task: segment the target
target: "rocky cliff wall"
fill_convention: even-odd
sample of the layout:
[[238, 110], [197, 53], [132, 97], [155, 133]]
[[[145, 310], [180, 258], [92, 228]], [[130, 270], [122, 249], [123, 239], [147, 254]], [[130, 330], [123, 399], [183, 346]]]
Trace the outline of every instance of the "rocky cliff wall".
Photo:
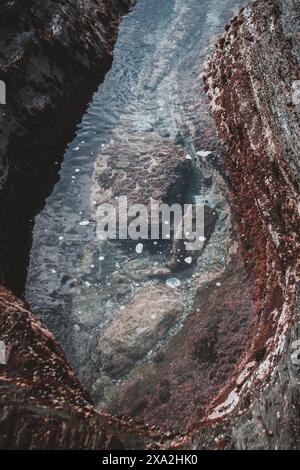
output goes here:
[[195, 447], [240, 448], [299, 448], [299, 386], [300, 382], [299, 301], [299, 200], [299, 175], [300, 136], [299, 121], [299, 3], [295, 1], [273, 0], [259, 1], [253, 3], [228, 25], [224, 34], [219, 40], [204, 77], [205, 88], [211, 99], [213, 114], [221, 138], [226, 148], [224, 165], [232, 193], [232, 205], [236, 219], [236, 226], [243, 251], [244, 262], [253, 282], [256, 319], [252, 339], [247, 351], [230, 384], [219, 394], [201, 424], [203, 428], [192, 440]]
[[246, 267], [254, 285], [255, 321], [248, 348], [226, 386], [200, 416], [195, 416], [193, 426], [181, 440], [161, 442], [156, 434], [96, 411], [69, 367], [55, 339], [28, 311], [24, 305], [3, 288], [0, 293], [0, 337], [7, 345], [7, 364], [0, 369], [2, 434], [0, 445], [4, 448], [143, 448], [147, 446], [222, 449], [227, 448], [250, 449], [256, 448], [273, 449], [299, 448], [300, 363], [299, 272], [299, 126], [298, 86], [299, 82], [298, 5], [295, 1], [260, 0], [253, 3], [232, 21], [219, 41], [204, 78], [205, 88], [211, 98], [215, 121], [226, 150], [224, 165], [231, 190], [231, 200], [236, 219], [235, 227], [242, 247], [243, 263]]
[[[6, 83], [6, 105], [0, 108], [0, 278], [16, 290], [21, 290], [26, 266], [27, 250], [30, 244], [30, 219], [42, 202], [58, 171], [55, 162], [59, 163], [59, 152], [63, 150], [94, 89], [111, 65], [114, 44], [121, 16], [133, 2], [132, 0], [34, 1], [11, 1], [1, 0], [0, 5], [0, 79]], [[25, 304], [4, 287], [0, 287], [0, 420], [1, 424], [0, 445], [1, 449], [106, 448], [143, 448], [147, 441], [145, 431], [134, 427], [96, 411], [67, 362], [60, 347], [54, 337], [28, 310]]]
[[74, 373], [68, 365], [61, 349], [54, 337], [27, 309], [25, 305], [4, 288], [0, 288], [0, 337], [5, 345], [5, 351], [1, 349], [0, 374], [0, 421], [1, 425], [0, 449], [100, 449], [111, 448], [130, 449], [143, 448], [150, 440], [155, 441], [155, 433], [147, 433], [143, 430], [104, 414], [98, 413], [91, 404]]
[[0, 279], [7, 281], [8, 286], [20, 295], [24, 286], [28, 252], [31, 241], [30, 235], [31, 219], [42, 206], [57, 177], [59, 164], [65, 147], [73, 134], [76, 122], [81, 116], [95, 89], [111, 65], [117, 30], [121, 17], [135, 1], [121, 0], [42, 1], [32, 0], [24, 2], [20, 0], [9, 1], [1, 0], [0, 5], [0, 80], [6, 83], [6, 106], [1, 106], [0, 119]]

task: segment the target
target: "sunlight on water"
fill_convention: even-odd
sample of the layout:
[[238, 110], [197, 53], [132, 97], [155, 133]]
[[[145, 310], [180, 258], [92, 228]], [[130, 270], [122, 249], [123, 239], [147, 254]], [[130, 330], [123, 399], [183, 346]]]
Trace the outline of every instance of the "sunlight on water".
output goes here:
[[[94, 398], [100, 402], [104, 401], [119, 378], [133, 368], [134, 364], [119, 374], [111, 375], [109, 371], [102, 369], [98, 345], [113, 319], [124, 312], [128, 303], [146, 286], [170, 286], [184, 306], [181, 314], [160, 339], [137, 356], [136, 362], [142, 361], [180, 328], [193, 303], [194, 288], [191, 282], [194, 276], [219, 270], [224, 266], [227, 256], [226, 240], [228, 228], [229, 209], [214, 162], [221, 158], [217, 148], [202, 147], [203, 128], [206, 117], [201, 103], [205, 103], [200, 75], [217, 35], [243, 2], [236, 0], [163, 0], [140, 0], [121, 25], [118, 42], [115, 48], [113, 65], [93, 99], [79, 126], [75, 139], [67, 147], [59, 178], [41, 213], [36, 218], [26, 292], [26, 298], [34, 312], [38, 313], [46, 324], [57, 336], [84, 384], [92, 391]], [[111, 242], [100, 243], [95, 236], [96, 223], [93, 217], [95, 198], [94, 184], [96, 161], [102, 163], [102, 155], [121, 145], [130, 148], [134, 139], [140, 148], [147, 142], [164, 142], [184, 150], [188, 159], [196, 160], [194, 180], [188, 195], [208, 206], [213, 222], [213, 230], [196, 264], [190, 256], [185, 256], [184, 269], [174, 275], [167, 269], [168, 245], [151, 250], [147, 247], [124, 246]], [[106, 384], [98, 378], [102, 372]]]

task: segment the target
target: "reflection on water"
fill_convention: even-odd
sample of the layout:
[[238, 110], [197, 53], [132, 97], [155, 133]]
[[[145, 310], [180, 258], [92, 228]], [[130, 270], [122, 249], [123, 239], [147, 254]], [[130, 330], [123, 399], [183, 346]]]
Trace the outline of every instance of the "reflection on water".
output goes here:
[[[193, 281], [197, 276], [221, 270], [226, 263], [229, 208], [227, 204], [222, 181], [216, 169], [221, 149], [215, 141], [215, 131], [204, 127], [209, 115], [202, 89], [200, 74], [216, 36], [237, 10], [245, 2], [237, 0], [140, 0], [121, 26], [112, 68], [94, 97], [78, 129], [75, 140], [67, 147], [59, 179], [41, 212], [36, 218], [26, 292], [26, 297], [31, 307], [57, 336], [69, 359], [97, 401], [104, 402], [118, 382], [154, 353], [180, 329], [191, 308], [196, 288]], [[170, 255], [170, 246], [154, 250], [146, 248], [139, 254], [133, 247], [111, 242], [101, 243], [96, 239], [93, 215], [95, 162], [114, 145], [130, 146], [131, 140], [140, 139], [140, 147], [152, 136], [159, 143], [160, 138], [197, 159], [190, 188], [184, 188], [210, 209], [214, 223], [209, 239], [196, 264], [186, 263], [186, 268], [174, 274], [170, 273], [167, 262]], [[148, 306], [152, 313], [152, 324], [136, 325], [124, 330], [122, 320], [127, 305], [142, 291], [147, 299], [148, 289], [162, 289], [158, 291], [162, 302]], [[146, 346], [139, 352], [122, 353], [117, 365], [108, 360], [108, 349], [114, 347], [110, 342], [109, 334], [114, 335], [117, 331], [138, 350], [136, 336]], [[161, 308], [170, 319], [162, 334], [158, 332], [154, 310]], [[180, 307], [173, 316], [165, 305], [173, 305], [174, 297]], [[212, 143], [212, 148], [203, 148], [203, 141]], [[121, 324], [114, 327], [115, 318], [120, 318]], [[207, 158], [205, 151], [212, 151], [211, 158]], [[196, 157], [196, 151], [204, 151], [203, 155]], [[125, 317], [124, 322], [130, 325], [130, 320]], [[139, 305], [132, 305], [140, 312]]]

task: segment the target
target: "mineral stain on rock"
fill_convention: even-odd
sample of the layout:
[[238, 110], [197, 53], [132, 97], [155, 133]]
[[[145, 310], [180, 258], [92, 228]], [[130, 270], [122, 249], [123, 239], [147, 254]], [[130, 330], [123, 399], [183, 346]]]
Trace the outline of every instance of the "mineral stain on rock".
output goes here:
[[[230, 20], [246, 2], [231, 0], [219, 2], [140, 0], [123, 22], [115, 49], [113, 65], [89, 106], [72, 143], [66, 149], [59, 180], [35, 221], [26, 289], [27, 306], [2, 287], [0, 294], [0, 339], [5, 342], [7, 363], [0, 365], [1, 415], [4, 426], [0, 439], [2, 448], [167, 448], [206, 449], [299, 448], [299, 422], [294, 408], [298, 406], [299, 370], [299, 112], [298, 105], [299, 53], [296, 25], [299, 14], [298, 2], [281, 0], [255, 1]], [[97, 206], [102, 203], [117, 205], [119, 197], [127, 194], [130, 203], [149, 204], [151, 199], [169, 203], [204, 204], [206, 223], [201, 249], [188, 253], [183, 240], [99, 241], [95, 235]], [[62, 31], [63, 20], [71, 24], [78, 11], [75, 3], [67, 14], [60, 2], [51, 2], [40, 20], [43, 28], [34, 40], [38, 45], [48, 41], [57, 55], [62, 45], [74, 47], [85, 33], [86, 53], [79, 47], [80, 71], [92, 70], [104, 50], [111, 56], [113, 31], [103, 25], [112, 25], [132, 2], [103, 1], [83, 2], [85, 27]], [[16, 128], [7, 126], [2, 142], [13, 147], [11, 161], [4, 152], [3, 178], [4, 200], [19, 179], [13, 136]], [[25, 122], [44, 114], [44, 102], [36, 91]], [[19, 8], [29, 25], [36, 2], [31, 2], [27, 12], [13, 2], [6, 2], [6, 16], [10, 19], [10, 8]], [[70, 70], [62, 66], [56, 78], [68, 83], [69, 72], [75, 66], [71, 60]], [[0, 269], [9, 281], [12, 272], [1, 262]], [[10, 231], [6, 232], [0, 249], [5, 252]], [[27, 142], [31, 133], [20, 133], [20, 142]], [[30, 54], [21, 41], [19, 51]], [[48, 158], [39, 141], [35, 146]], [[212, 46], [224, 26], [226, 32]], [[93, 33], [89, 27], [104, 24]], [[98, 33], [108, 41], [99, 42]]]
[[[212, 19], [212, 5], [192, 1], [185, 5], [178, 1], [164, 4], [162, 11], [161, 3], [140, 1], [123, 23], [116, 46], [113, 66], [90, 106], [75, 139], [67, 151], [61, 173], [61, 178], [36, 220], [26, 292], [26, 298], [34, 312], [40, 315], [57, 337], [80, 379], [100, 408], [170, 432], [185, 433], [192, 421], [205, 413], [205, 408], [228, 379], [250, 338], [249, 328], [252, 321], [251, 283], [238, 253], [228, 199], [228, 187], [221, 170], [223, 149], [218, 139], [199, 78], [213, 45], [214, 35], [230, 18], [234, 1], [218, 3], [219, 14]], [[149, 207], [152, 200], [169, 204], [203, 204], [205, 224], [199, 249], [192, 251], [186, 249], [186, 239], [146, 240], [101, 241], [96, 238], [97, 210], [100, 204], [110, 204], [116, 207], [125, 195], [129, 204], [142, 204]], [[238, 281], [234, 277], [235, 268], [238, 274], [243, 306], [232, 297], [232, 291], [236, 293]], [[60, 267], [51, 277], [51, 283], [45, 281], [54, 263]], [[168, 387], [156, 387], [157, 383], [168, 382]], [[80, 173], [76, 172], [80, 159], [83, 163]], [[107, 111], [99, 120], [99, 109]], [[64, 238], [57, 245], [57, 233]], [[188, 54], [181, 54], [190, 43]], [[235, 329], [225, 332], [230, 324]], [[87, 219], [90, 225], [80, 226]], [[145, 35], [145, 21], [149, 27]]]

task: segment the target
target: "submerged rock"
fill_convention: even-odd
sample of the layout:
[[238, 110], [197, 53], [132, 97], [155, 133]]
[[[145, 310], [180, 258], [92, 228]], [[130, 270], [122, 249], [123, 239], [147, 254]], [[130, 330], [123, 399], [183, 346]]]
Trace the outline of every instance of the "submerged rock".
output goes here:
[[144, 287], [125, 308], [120, 312], [100, 336], [97, 351], [99, 355], [99, 362], [106, 374], [114, 378], [121, 377], [136, 365], [137, 362], [145, 357], [148, 352], [166, 337], [171, 327], [179, 320], [184, 308], [181, 298], [164, 286], [156, 286]]
[[[185, 434], [194, 426], [198, 426], [201, 419], [205, 417], [205, 410], [212, 398], [217, 395], [232, 374], [241, 357], [251, 335], [252, 322], [253, 318], [252, 291], [248, 281], [248, 276], [243, 267], [243, 261], [235, 255], [225, 271], [221, 274], [223, 287], [216, 289], [216, 274], [208, 275], [192, 279], [197, 287], [192, 310], [176, 333], [171, 336], [168, 342], [162, 343], [148, 361], [144, 361], [136, 366], [135, 371], [113, 390], [107, 400], [106, 409], [112, 414], [132, 416], [138, 420], [156, 426], [164, 433], [171, 430], [176, 434]], [[166, 288], [170, 296], [182, 291]], [[160, 309], [160, 302], [156, 304]]]
[[74, 0], [66, 2], [62, 0], [42, 2], [37, 0], [19, 1], [2, 0], [1, 5], [0, 30], [0, 80], [6, 84], [6, 106], [1, 108], [0, 119], [0, 216], [1, 223], [0, 240], [0, 280], [5, 280], [18, 292], [22, 292], [26, 271], [27, 256], [30, 245], [30, 233], [33, 215], [39, 210], [57, 178], [58, 166], [63, 151], [73, 134], [78, 119], [82, 114], [95, 89], [111, 65], [114, 45], [121, 16], [133, 4], [133, 0], [85, 0], [81, 2]]
[[95, 164], [92, 199], [97, 205], [107, 203], [117, 206], [119, 196], [127, 196], [128, 207], [133, 204], [142, 204], [149, 208], [152, 199], [157, 205], [166, 202], [181, 202], [180, 195], [187, 186], [192, 177], [193, 170], [191, 162], [185, 160], [184, 149], [171, 143], [154, 133], [150, 133], [135, 133], [128, 142], [114, 143], [106, 147], [102, 154], [98, 156]]
[[[89, 358], [93, 365], [91, 392], [98, 401], [106, 394], [106, 406], [111, 414], [131, 416], [160, 430], [165, 440], [171, 431], [185, 436], [182, 441], [174, 439], [171, 446], [196, 449], [299, 448], [299, 416], [295, 411], [299, 406], [299, 256], [299, 117], [297, 113], [297, 88], [294, 84], [298, 80], [296, 22], [298, 11], [297, 1], [258, 0], [234, 19], [219, 42], [204, 80], [211, 98], [215, 120], [226, 148], [225, 165], [236, 220], [231, 222], [243, 249], [239, 255], [236, 243], [231, 243], [227, 265], [218, 272], [191, 277], [192, 294], [188, 299], [164, 285], [153, 284], [135, 293], [135, 297], [94, 336], [97, 348]], [[170, 442], [157, 442], [158, 436], [96, 411], [70, 367], [53, 335], [29, 312], [24, 304], [2, 288], [0, 294], [0, 330], [5, 349], [4, 364], [0, 365], [0, 417], [1, 423], [0, 448], [145, 448], [153, 445], [169, 448]], [[191, 163], [181, 151], [161, 138], [149, 140], [142, 134], [127, 145], [110, 143], [93, 175], [98, 186], [97, 201], [111, 201], [123, 190], [130, 193], [132, 202], [141, 202], [141, 194], [147, 204], [152, 191], [159, 200], [177, 194], [177, 181], [182, 188], [182, 170]], [[66, 57], [60, 39], [68, 32], [53, 18], [41, 32], [43, 40], [50, 41]], [[81, 319], [81, 310], [76, 311], [72, 330], [81, 340], [83, 349], [89, 336]], [[2, 184], [14, 187], [18, 172], [16, 167], [4, 164]], [[88, 58], [80, 47], [87, 42], [93, 51], [93, 39], [79, 40], [79, 69], [89, 70]], [[38, 119], [46, 101], [37, 95], [32, 107], [25, 105], [26, 112]], [[139, 267], [152, 275], [153, 271], [141, 259], [130, 261], [133, 273]], [[6, 2], [6, 20], [14, 21], [9, 8], [24, 9], [22, 3]], [[86, 318], [93, 327], [97, 325], [99, 312]], [[86, 3], [89, 13], [102, 3], [94, 1]], [[113, 304], [108, 295], [104, 307], [110, 312]], [[28, 186], [28, 173], [24, 172], [24, 180], [18, 189]], [[23, 70], [17, 59], [12, 69]], [[19, 133], [24, 143], [23, 131], [14, 129], [13, 136]], [[153, 185], [147, 177], [153, 167]], [[214, 148], [205, 142], [197, 148]], [[83, 289], [90, 289], [91, 283], [86, 280]], [[110, 4], [121, 5], [125, 2], [111, 0]], [[64, 2], [54, 2], [59, 11]], [[169, 274], [168, 268], [163, 268], [162, 277]], [[210, 130], [210, 139], [215, 140], [214, 130]], [[97, 255], [102, 264], [108, 258]], [[76, 12], [79, 5], [69, 1]], [[216, 221], [211, 216], [213, 232]], [[35, 153], [30, 162], [37, 162]], [[124, 151], [128, 158], [121, 158]], [[212, 127], [209, 118], [206, 125]]]
[[166, 285], [169, 287], [173, 289], [175, 289], [181, 286], [181, 281], [179, 279], [175, 278], [169, 278], [168, 280], [167, 278]]

